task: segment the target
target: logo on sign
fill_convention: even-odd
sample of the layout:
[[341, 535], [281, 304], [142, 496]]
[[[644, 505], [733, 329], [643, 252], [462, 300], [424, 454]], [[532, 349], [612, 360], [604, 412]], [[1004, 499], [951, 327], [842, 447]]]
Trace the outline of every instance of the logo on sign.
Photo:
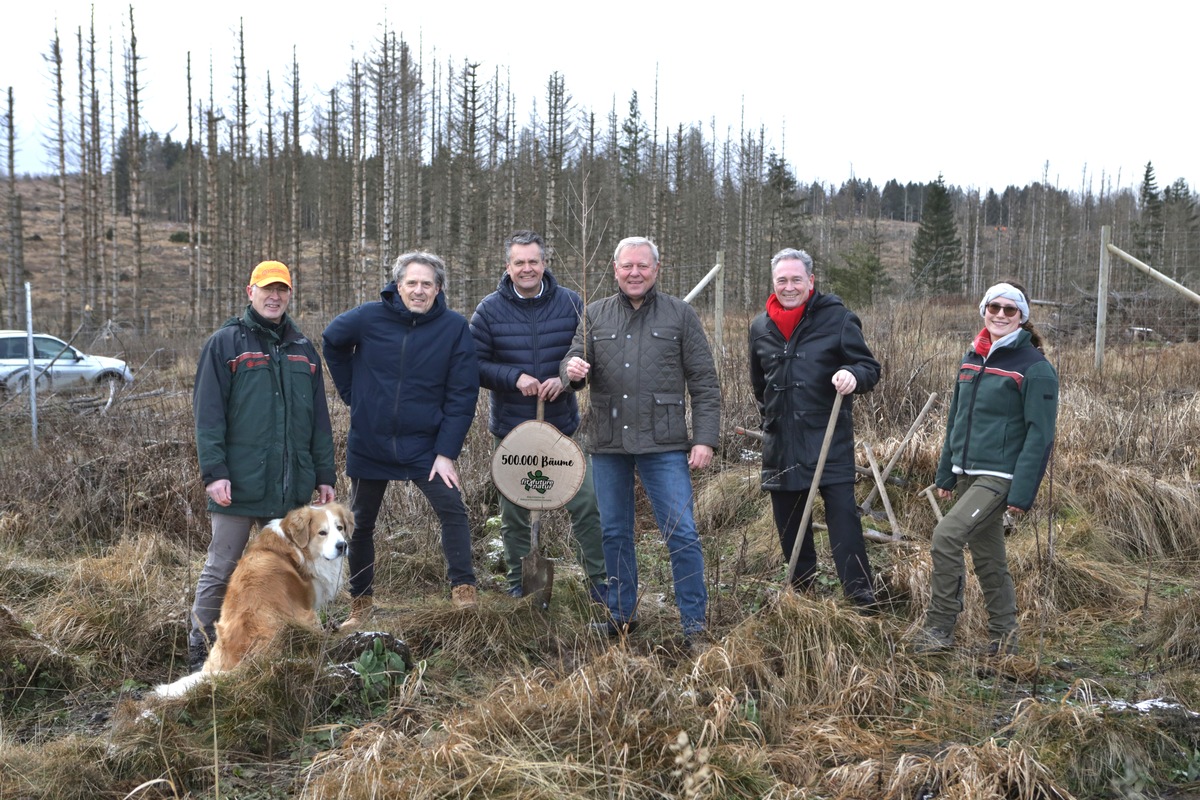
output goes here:
[[528, 472], [526, 476], [520, 480], [522, 487], [527, 491], [532, 491], [543, 494], [552, 489], [555, 483], [553, 479], [546, 475], [544, 475], [540, 469]]

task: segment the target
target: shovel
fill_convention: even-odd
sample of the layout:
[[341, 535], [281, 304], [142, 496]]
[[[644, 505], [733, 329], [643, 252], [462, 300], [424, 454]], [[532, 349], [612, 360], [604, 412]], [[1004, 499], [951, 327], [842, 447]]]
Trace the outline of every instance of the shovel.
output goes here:
[[790, 588], [794, 579], [800, 551], [805, 532], [812, 514], [813, 505], [825, 464], [842, 402], [843, 396], [839, 393], [835, 397], [816, 466], [814, 472], [810, 488], [808, 492], [806, 502], [789, 562], [785, 586], [785, 590]]
[[541, 512], [561, 507], [574, 496], [582, 484], [586, 471], [584, 456], [577, 444], [553, 425], [544, 421], [544, 402], [539, 396], [536, 419], [519, 424], [501, 441], [493, 455], [492, 466], [493, 480], [498, 490], [512, 503], [530, 511], [530, 553], [521, 559], [522, 576], [521, 585], [523, 595], [535, 597], [541, 608], [548, 608], [553, 584], [553, 562], [542, 555], [540, 547]]
[[[530, 531], [530, 552], [521, 559], [522, 577], [521, 584], [523, 596], [533, 596], [542, 608], [548, 608], [553, 586], [554, 569], [552, 561], [543, 557], [541, 553], [539, 540], [541, 509], [536, 507], [529, 507]], [[539, 394], [537, 402], [536, 422], [544, 424], [544, 401]]]

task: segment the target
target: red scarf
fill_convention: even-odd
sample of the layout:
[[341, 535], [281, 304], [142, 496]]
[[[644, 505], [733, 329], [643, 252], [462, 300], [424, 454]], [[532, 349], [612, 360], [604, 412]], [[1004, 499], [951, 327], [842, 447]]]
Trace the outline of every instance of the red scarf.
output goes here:
[[812, 295], [812, 291], [803, 303], [792, 309], [786, 309], [782, 306], [774, 292], [769, 296], [766, 305], [766, 310], [769, 317], [779, 329], [785, 340], [789, 340], [792, 334], [802, 318], [808, 301]]
[[992, 344], [992, 339], [988, 331], [985, 326], [975, 338], [973, 344], [974, 351], [982, 358], [986, 359], [990, 351]]

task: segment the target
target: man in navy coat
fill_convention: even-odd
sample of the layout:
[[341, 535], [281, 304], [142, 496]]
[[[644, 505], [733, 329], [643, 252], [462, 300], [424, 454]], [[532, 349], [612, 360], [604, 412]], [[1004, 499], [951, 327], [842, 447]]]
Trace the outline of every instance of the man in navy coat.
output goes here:
[[[545, 241], [536, 232], [525, 230], [513, 233], [505, 242], [505, 270], [495, 291], [483, 298], [471, 319], [471, 330], [475, 340], [482, 387], [492, 391], [489, 429], [498, 442], [520, 423], [535, 419], [539, 397], [544, 402], [544, 420], [568, 436], [576, 434], [581, 420], [575, 392], [565, 392], [557, 370], [571, 344], [584, 305], [578, 293], [559, 284], [546, 265]], [[591, 598], [602, 604], [606, 595], [606, 574], [599, 516], [592, 479], [590, 458], [586, 458], [587, 467], [581, 488], [565, 506], [571, 520], [577, 558], [587, 575]], [[500, 495], [501, 535], [505, 552], [509, 593], [520, 597], [522, 581], [521, 559], [531, 551], [530, 513]]]
[[455, 465], [474, 417], [479, 385], [475, 346], [465, 317], [449, 309], [445, 299], [446, 268], [441, 258], [430, 253], [414, 252], [399, 256], [393, 269], [393, 282], [384, 287], [379, 301], [365, 303], [336, 317], [323, 332], [324, 355], [337, 392], [352, 411], [347, 447], [347, 474], [351, 479], [351, 506], [356, 521], [349, 556], [352, 614], [342, 627], [354, 628], [368, 617], [372, 606], [374, 559], [373, 535], [380, 506], [389, 480], [410, 480], [423, 492], [439, 519], [453, 604], [463, 609], [477, 604], [476, 579], [472, 564], [471, 533]]

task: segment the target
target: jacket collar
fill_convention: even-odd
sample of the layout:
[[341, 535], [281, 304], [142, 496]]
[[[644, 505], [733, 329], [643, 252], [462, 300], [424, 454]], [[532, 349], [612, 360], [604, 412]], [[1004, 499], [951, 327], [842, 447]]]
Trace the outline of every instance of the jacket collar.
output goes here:
[[[252, 305], [247, 304], [239, 321], [260, 335], [272, 340], [283, 341], [287, 339], [289, 334], [294, 327], [290, 318], [286, 313], [282, 316], [279, 324], [274, 328], [269, 327], [263, 323], [260, 316], [254, 311]], [[235, 317], [225, 324], [236, 324], [239, 320]]]
[[618, 290], [618, 295], [620, 303], [624, 306], [636, 311], [637, 310], [653, 303], [657, 295], [657, 282], [649, 288], [644, 296], [641, 304], [638, 309], [634, 309], [633, 305], [629, 297], [622, 291]]
[[539, 305], [547, 300], [556, 292], [558, 284], [550, 269], [546, 268], [542, 277], [542, 290], [537, 296], [530, 298], [521, 296], [516, 290], [508, 273], [504, 271], [497, 285], [497, 291], [504, 297], [515, 302], [532, 305]]
[[394, 312], [406, 323], [412, 325], [419, 325], [441, 316], [448, 309], [444, 289], [438, 292], [429, 311], [424, 313], [414, 313], [405, 306], [399, 295], [396, 283], [393, 281], [383, 288], [380, 293], [382, 304]]

